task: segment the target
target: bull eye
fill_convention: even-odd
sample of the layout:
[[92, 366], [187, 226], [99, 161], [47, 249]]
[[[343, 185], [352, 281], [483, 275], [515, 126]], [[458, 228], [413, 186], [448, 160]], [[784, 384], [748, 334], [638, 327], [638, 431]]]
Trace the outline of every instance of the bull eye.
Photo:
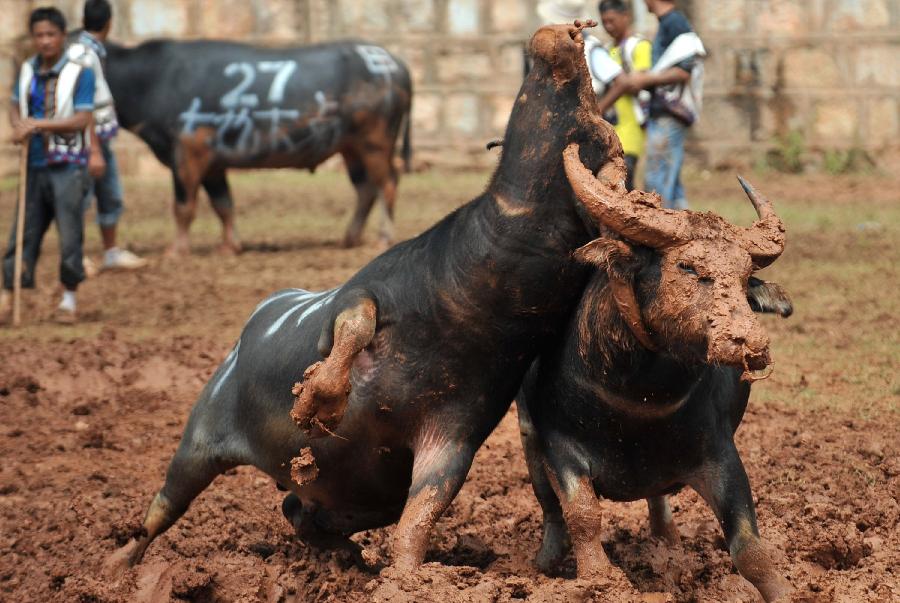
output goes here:
[[696, 276], [697, 272], [693, 266], [687, 263], [683, 262], [678, 262], [677, 267], [682, 271], [689, 274]]

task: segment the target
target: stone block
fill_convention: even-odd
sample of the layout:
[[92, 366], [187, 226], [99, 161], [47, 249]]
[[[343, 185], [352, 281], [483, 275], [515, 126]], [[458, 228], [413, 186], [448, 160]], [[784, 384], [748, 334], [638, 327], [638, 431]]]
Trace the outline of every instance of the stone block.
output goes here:
[[240, 0], [201, 0], [199, 14], [200, 18], [195, 27], [196, 34], [209, 38], [234, 39], [249, 38], [257, 29], [256, 8], [259, 4]]
[[498, 57], [497, 70], [499, 74], [509, 74], [520, 78], [524, 72], [524, 47], [522, 43], [509, 43], [500, 47]]
[[413, 131], [416, 136], [423, 134], [432, 135], [441, 131], [442, 127], [442, 95], [433, 93], [420, 93], [414, 97], [412, 107]]
[[861, 84], [895, 87], [900, 87], [900, 44], [890, 45], [871, 45], [861, 46], [857, 49], [856, 70], [857, 81]]
[[890, 11], [887, 3], [897, 0], [833, 0], [832, 8], [827, 14], [828, 25], [831, 30], [836, 31], [882, 28], [890, 26]]
[[528, 3], [524, 0], [494, 0], [490, 2], [491, 12], [491, 30], [498, 32], [519, 32], [527, 29], [529, 21], [529, 8]]
[[362, 2], [358, 0], [340, 0], [339, 12], [341, 23], [341, 30], [346, 34], [360, 37], [364, 39], [370, 38], [369, 32], [379, 33], [388, 32], [391, 25], [387, 2]]
[[506, 129], [510, 114], [514, 105], [516, 97], [513, 95], [496, 95], [491, 98], [490, 104], [491, 114], [491, 132], [490, 137], [502, 137]]
[[490, 57], [482, 52], [444, 54], [436, 56], [436, 62], [439, 80], [444, 83], [476, 82], [483, 81], [492, 75]]
[[806, 0], [760, 0], [753, 3], [753, 10], [756, 21], [756, 34], [780, 34], [793, 35], [805, 33], [815, 29], [815, 23], [811, 13], [812, 4]]
[[131, 34], [139, 39], [166, 36], [179, 37], [185, 35], [188, 31], [189, 16], [187, 3], [176, 0], [132, 0], [129, 6], [128, 18]]
[[450, 132], [462, 135], [472, 135], [478, 130], [480, 109], [478, 96], [471, 93], [453, 93], [448, 96], [445, 107], [445, 125]]
[[479, 29], [480, 15], [480, 4], [478, 0], [450, 0], [448, 6], [447, 11], [448, 32], [454, 34], [473, 34], [478, 33]]
[[782, 56], [784, 80], [786, 87], [791, 88], [814, 87], [839, 87], [848, 83], [842, 76], [836, 58], [826, 50], [821, 48], [795, 48], [786, 50]]
[[701, 140], [713, 140], [719, 142], [749, 142], [751, 138], [751, 121], [750, 116], [737, 99], [727, 97], [705, 98], [702, 117], [692, 129], [694, 135]]
[[893, 144], [896, 148], [900, 132], [900, 108], [895, 97], [885, 97], [870, 101], [867, 108], [867, 138], [864, 146], [888, 146]]
[[396, 18], [395, 22], [398, 30], [405, 31], [433, 31], [435, 27], [434, 6], [432, 0], [396, 0]]
[[847, 99], [836, 99], [834, 100], [821, 101], [815, 104], [812, 130], [818, 142], [826, 144], [833, 144], [839, 146], [862, 143], [854, 137], [858, 135], [859, 121], [859, 113], [856, 100]]
[[712, 3], [703, 3], [701, 20], [705, 27], [702, 31], [725, 32], [738, 32], [746, 30], [747, 12], [747, 0], [718, 0]]

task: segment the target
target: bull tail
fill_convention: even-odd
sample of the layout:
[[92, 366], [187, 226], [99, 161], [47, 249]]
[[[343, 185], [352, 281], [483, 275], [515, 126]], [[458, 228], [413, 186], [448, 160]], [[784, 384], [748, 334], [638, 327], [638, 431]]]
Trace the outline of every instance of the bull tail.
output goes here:
[[403, 137], [401, 153], [405, 173], [411, 173], [412, 169], [411, 158], [412, 160], [411, 133], [411, 110], [406, 114], [403, 129]]

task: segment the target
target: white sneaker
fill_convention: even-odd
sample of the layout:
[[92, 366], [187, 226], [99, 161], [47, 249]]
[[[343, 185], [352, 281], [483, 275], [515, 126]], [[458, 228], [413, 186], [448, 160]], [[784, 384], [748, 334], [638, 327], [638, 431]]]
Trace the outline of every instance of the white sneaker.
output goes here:
[[104, 255], [102, 270], [133, 270], [145, 267], [149, 262], [145, 259], [141, 258], [128, 250], [115, 248], [107, 251]]

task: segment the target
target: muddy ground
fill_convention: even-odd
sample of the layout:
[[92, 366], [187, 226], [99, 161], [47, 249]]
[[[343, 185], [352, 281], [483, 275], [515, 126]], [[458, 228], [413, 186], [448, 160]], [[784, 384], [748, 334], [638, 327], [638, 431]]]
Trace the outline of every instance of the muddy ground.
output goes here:
[[[571, 558], [557, 576], [542, 576], [530, 565], [540, 536], [540, 513], [529, 486], [513, 408], [479, 453], [466, 485], [435, 532], [424, 568], [414, 575], [362, 573], [342, 554], [312, 550], [295, 540], [279, 509], [282, 496], [271, 479], [252, 468], [240, 468], [218, 478], [173, 528], [151, 546], [143, 564], [115, 583], [98, 573], [103, 559], [130, 536], [161, 480], [195, 396], [230, 348], [251, 308], [268, 292], [288, 285], [318, 290], [338, 284], [379, 251], [372, 245], [348, 251], [337, 247], [351, 207], [351, 189], [341, 174], [323, 173], [312, 177], [290, 173], [247, 174], [235, 183], [240, 226], [249, 250], [237, 259], [216, 255], [217, 229], [207, 207], [195, 229], [195, 256], [174, 264], [160, 261], [161, 252], [171, 233], [165, 179], [129, 182], [123, 237], [154, 263], [136, 274], [103, 274], [85, 284], [80, 295], [81, 323], [61, 328], [44, 321], [55, 300], [56, 241], [50, 236], [40, 265], [38, 290], [28, 297], [24, 329], [0, 329], [0, 601], [616, 601], [756, 601], [755, 591], [733, 569], [714, 517], [693, 492], [682, 492], [672, 500], [683, 543], [674, 549], [649, 537], [644, 503], [606, 503], [604, 540], [608, 555], [633, 585], [576, 581]], [[773, 200], [788, 224], [788, 251], [764, 276], [780, 282], [793, 294], [797, 312], [789, 319], [765, 318], [774, 343], [775, 375], [756, 387], [737, 441], [754, 488], [762, 535], [783, 552], [780, 567], [796, 588], [795, 601], [900, 601], [900, 420], [898, 264], [900, 257], [899, 179], [878, 174], [843, 178], [762, 175], [753, 178]], [[486, 174], [417, 174], [401, 183], [398, 231], [410, 237], [479, 191]], [[687, 184], [697, 207], [715, 209], [745, 224], [752, 215], [730, 173], [696, 173]], [[386, 560], [391, 527], [358, 534], [354, 539]], [[14, 193], [0, 194], [0, 233], [8, 232]], [[96, 256], [100, 247], [92, 226], [87, 249]]]

